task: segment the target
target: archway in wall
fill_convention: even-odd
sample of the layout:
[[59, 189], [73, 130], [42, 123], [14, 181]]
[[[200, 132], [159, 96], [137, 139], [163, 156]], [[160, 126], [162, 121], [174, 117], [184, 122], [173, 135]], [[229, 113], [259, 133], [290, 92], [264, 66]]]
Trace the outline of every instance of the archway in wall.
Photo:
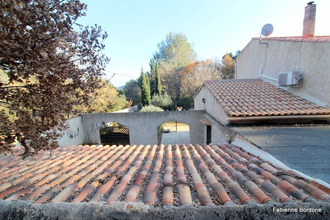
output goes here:
[[101, 127], [100, 130], [100, 134], [101, 144], [104, 145], [128, 145], [130, 144], [129, 131], [129, 127], [121, 124], [117, 122], [109, 122]]
[[158, 127], [158, 143], [166, 145], [171, 144], [186, 144], [190, 143], [190, 126], [187, 124], [180, 122], [181, 121], [171, 120], [173, 121], [169, 121], [162, 124]]

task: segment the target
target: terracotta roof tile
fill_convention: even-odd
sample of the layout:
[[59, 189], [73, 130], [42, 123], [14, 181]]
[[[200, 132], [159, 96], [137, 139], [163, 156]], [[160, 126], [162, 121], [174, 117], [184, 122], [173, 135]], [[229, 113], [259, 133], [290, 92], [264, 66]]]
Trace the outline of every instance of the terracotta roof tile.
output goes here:
[[295, 115], [299, 116], [304, 115], [330, 115], [330, 110], [316, 105], [306, 100], [259, 79], [243, 79], [239, 80], [211, 80], [205, 81], [204, 85], [208, 88], [223, 108], [229, 117], [243, 117], [266, 116], [291, 116]]
[[[262, 38], [262, 40], [268, 40], [283, 41], [300, 42], [314, 42], [325, 43], [330, 42], [330, 36], [316, 36], [312, 38], [304, 38], [301, 36], [289, 36], [287, 37], [272, 37]], [[252, 38], [258, 40], [261, 38]]]
[[[111, 202], [118, 201], [143, 202], [151, 206], [157, 206], [169, 204], [176, 206], [187, 204], [203, 205], [243, 204], [249, 202], [265, 203], [269, 201], [282, 202], [289, 200], [297, 201], [330, 200], [329, 189], [315, 182], [306, 180], [292, 172], [284, 171], [261, 159], [233, 145], [219, 145], [206, 146], [188, 144], [180, 146], [176, 145], [160, 146], [84, 146], [60, 147], [53, 152], [52, 156], [46, 153], [42, 153], [33, 158], [34, 162], [28, 158], [23, 160], [17, 156], [1, 156], [0, 162], [9, 165], [5, 172], [11, 174], [11, 178], [0, 179], [0, 199], [7, 200], [24, 200], [36, 203], [57, 202]], [[20, 168], [18, 169], [12, 161], [16, 161]], [[24, 164], [30, 168], [25, 170]], [[63, 159], [70, 159], [69, 163]]]

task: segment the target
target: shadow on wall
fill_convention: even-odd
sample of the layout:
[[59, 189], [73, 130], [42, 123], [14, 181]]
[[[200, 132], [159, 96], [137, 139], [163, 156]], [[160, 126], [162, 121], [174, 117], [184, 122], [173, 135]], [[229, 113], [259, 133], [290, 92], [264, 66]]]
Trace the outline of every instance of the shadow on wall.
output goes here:
[[67, 120], [66, 122], [67, 128], [66, 130], [61, 132], [62, 133], [62, 137], [58, 139], [59, 146], [60, 145], [75, 145], [84, 144], [85, 140], [84, 127], [83, 129], [82, 118], [79, 114], [79, 116], [74, 117]]

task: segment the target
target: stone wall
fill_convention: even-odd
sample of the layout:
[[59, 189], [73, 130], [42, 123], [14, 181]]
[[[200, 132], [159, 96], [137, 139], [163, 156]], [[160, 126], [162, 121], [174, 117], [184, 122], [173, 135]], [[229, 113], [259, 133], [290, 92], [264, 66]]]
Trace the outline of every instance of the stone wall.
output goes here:
[[59, 145], [65, 145], [92, 144], [101, 144], [100, 135], [100, 127], [110, 122], [116, 122], [128, 126], [129, 128], [130, 143], [138, 145], [141, 144], [145, 145], [150, 144], [158, 144], [157, 127], [166, 122], [174, 120], [190, 125], [190, 143], [195, 144], [200, 144], [204, 143], [204, 126], [200, 121], [204, 116], [205, 111], [168, 111], [164, 112], [148, 112], [126, 113], [95, 113], [85, 114], [72, 118], [67, 121], [68, 129], [63, 132], [63, 136], [59, 140]]
[[210, 219], [271, 219], [275, 220], [292, 219], [330, 219], [330, 203], [326, 202], [298, 202], [272, 203], [262, 204], [252, 203], [243, 205], [205, 206], [199, 206], [185, 205], [178, 207], [171, 206], [157, 207], [151, 207], [142, 203], [134, 203], [116, 202], [108, 204], [102, 203], [58, 203], [36, 204], [20, 201], [14, 201], [10, 202], [0, 200], [0, 219], [60, 219], [78, 219], [82, 220], [103, 219], [132, 219], [137, 220], [141, 219], [145, 220], [162, 219], [174, 219], [178, 220], [191, 219], [199, 219], [203, 220]]
[[126, 113], [108, 113], [86, 114], [82, 115], [82, 120], [83, 126], [85, 130], [85, 141], [92, 143], [100, 144], [100, 136], [99, 132], [101, 126], [110, 122], [117, 122], [124, 125], [129, 127], [130, 144], [158, 144], [157, 133], [157, 127], [162, 124], [169, 121], [175, 120], [190, 125], [190, 142], [194, 144], [201, 143], [201, 140], [203, 140], [203, 126], [200, 121], [204, 115], [204, 111], [166, 111], [164, 112], [148, 112]]

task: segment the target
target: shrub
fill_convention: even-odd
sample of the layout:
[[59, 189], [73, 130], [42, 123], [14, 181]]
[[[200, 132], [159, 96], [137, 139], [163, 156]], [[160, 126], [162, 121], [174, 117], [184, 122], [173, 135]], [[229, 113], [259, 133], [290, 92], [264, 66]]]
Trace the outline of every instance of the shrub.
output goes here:
[[158, 95], [157, 94], [152, 97], [151, 102], [152, 105], [160, 107], [164, 109], [169, 109], [170, 107], [173, 103], [170, 96], [168, 94]]
[[164, 111], [163, 109], [157, 106], [150, 105], [148, 106], [141, 107], [143, 108], [139, 111], [142, 112], [155, 112]]
[[178, 106], [181, 106], [184, 110], [188, 110], [192, 108], [192, 104], [194, 100], [193, 101], [193, 97], [189, 96], [184, 97], [180, 98], [178, 102]]

